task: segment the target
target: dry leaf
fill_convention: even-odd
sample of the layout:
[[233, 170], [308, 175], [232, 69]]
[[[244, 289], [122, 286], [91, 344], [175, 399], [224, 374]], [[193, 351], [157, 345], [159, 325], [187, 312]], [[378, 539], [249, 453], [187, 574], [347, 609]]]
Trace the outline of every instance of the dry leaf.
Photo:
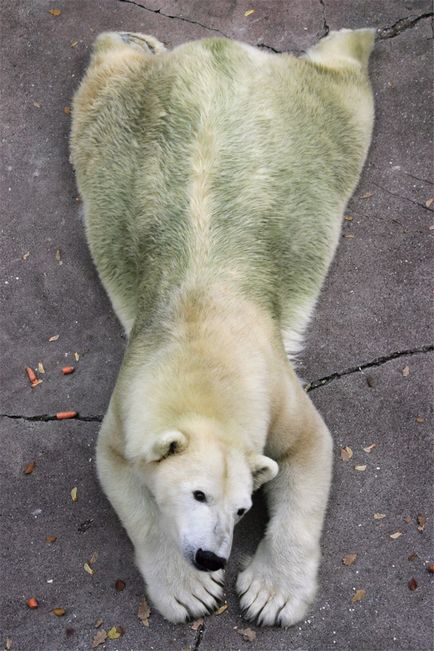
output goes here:
[[367, 592], [363, 589], [357, 589], [351, 600], [353, 604], [360, 601], [365, 597], [366, 593]]
[[240, 629], [236, 631], [242, 636], [244, 640], [252, 642], [256, 639], [256, 632], [249, 628], [245, 628], [247, 629]]
[[413, 577], [408, 583], [408, 587], [411, 591], [415, 591], [417, 589], [418, 585], [416, 579]]
[[71, 112], [71, 108], [68, 106], [64, 106], [63, 110], [64, 114], [69, 115]]
[[23, 253], [22, 260], [24, 261], [28, 260], [27, 259], [30, 255], [30, 251], [29, 251], [24, 254]]
[[370, 453], [373, 449], [377, 447], [377, 445], [378, 444], [374, 443], [366, 447], [362, 448], [365, 452]]
[[386, 516], [386, 514], [376, 512], [375, 514], [374, 512], [373, 518], [376, 520], [381, 520], [385, 518]]
[[220, 615], [222, 614], [228, 609], [229, 605], [226, 601], [225, 603], [214, 612], [215, 615]]
[[366, 470], [367, 466], [365, 465], [355, 465], [354, 468], [356, 471], [363, 472]]
[[70, 46], [71, 48], [75, 48], [77, 46], [78, 42], [78, 40], [73, 40], [72, 42], [71, 40]]
[[106, 641], [107, 637], [107, 633], [104, 629], [100, 629], [95, 635], [92, 641], [92, 648], [95, 648], [102, 644]]
[[353, 239], [354, 237], [354, 235], [352, 234], [346, 234], [345, 233], [344, 238], [349, 239]]
[[89, 560], [88, 561], [89, 564], [92, 565], [96, 562], [98, 557], [98, 553], [96, 551], [94, 552], [93, 552]]
[[402, 519], [408, 524], [409, 524], [413, 521], [412, 520], [411, 516], [406, 516]]
[[61, 10], [57, 8], [52, 8], [54, 9], [50, 9], [49, 12], [51, 15], [56, 17], [60, 15], [61, 14]]
[[84, 570], [89, 574], [92, 575], [94, 575], [95, 571], [89, 564], [88, 562], [85, 562], [83, 566]]
[[55, 257], [56, 261], [60, 264], [62, 264], [61, 253], [61, 249], [57, 248], [59, 249], [56, 249]]
[[192, 630], [196, 631], [202, 626], [204, 622], [204, 618], [200, 618], [192, 622], [191, 627]]
[[390, 535], [390, 538], [394, 540], [395, 540], [402, 536], [402, 532], [398, 531]]
[[414, 552], [408, 556], [408, 560], [411, 561], [413, 561], [417, 559], [418, 557], [417, 553]]
[[54, 342], [58, 340], [60, 335], [55, 335], [50, 337], [49, 337], [48, 341], [50, 342]]
[[78, 491], [77, 487], [73, 487], [70, 492], [71, 498], [73, 502], [77, 502], [78, 498]]
[[115, 587], [116, 591], [120, 592], [124, 590], [126, 586], [125, 582], [123, 580], [119, 579], [115, 581]]
[[118, 639], [122, 636], [124, 632], [122, 628], [123, 627], [116, 627], [112, 626], [107, 633], [107, 637], [112, 640]]
[[45, 370], [44, 366], [42, 362], [38, 362], [38, 372], [44, 374], [45, 374]]
[[58, 617], [61, 617], [65, 615], [66, 611], [64, 608], [54, 608], [52, 612], [54, 612], [52, 613]]
[[426, 200], [425, 205], [428, 208], [430, 208], [434, 202], [434, 195]]
[[417, 519], [418, 526], [417, 527], [418, 531], [423, 532], [426, 524], [426, 516], [423, 514], [418, 514]]
[[255, 14], [255, 9], [250, 9], [244, 12], [244, 16], [247, 17], [253, 14], [254, 12]]
[[402, 370], [402, 374], [404, 377], [408, 377], [410, 372], [410, 368], [407, 364]]
[[102, 624], [103, 623], [103, 619], [102, 618], [98, 618], [95, 622], [94, 626], [96, 627], [94, 628], [99, 628]]
[[52, 544], [50, 543], [54, 543], [57, 539], [57, 536], [51, 535], [47, 535], [46, 538], [46, 542]]
[[365, 193], [359, 198], [364, 199], [371, 197], [374, 193], [372, 192], [367, 192]]
[[417, 416], [415, 420], [416, 420], [416, 423], [420, 424], [425, 423], [425, 418], [421, 416]]
[[80, 357], [78, 353], [76, 352], [74, 352], [74, 355], [75, 361], [79, 361], [79, 357]]
[[346, 554], [342, 559], [342, 563], [346, 566], [350, 566], [354, 563], [357, 558], [357, 553]]
[[353, 454], [352, 448], [347, 446], [340, 449], [340, 457], [343, 461], [347, 461], [352, 458]]
[[32, 474], [33, 471], [36, 465], [36, 461], [32, 461], [25, 466], [23, 470], [23, 473], [27, 475]]
[[344, 216], [344, 220], [349, 221], [353, 221], [353, 217], [349, 215], [345, 215], [347, 216]]
[[140, 601], [137, 616], [142, 622], [144, 626], [149, 627], [149, 619], [151, 612], [151, 610], [145, 598], [144, 598]]

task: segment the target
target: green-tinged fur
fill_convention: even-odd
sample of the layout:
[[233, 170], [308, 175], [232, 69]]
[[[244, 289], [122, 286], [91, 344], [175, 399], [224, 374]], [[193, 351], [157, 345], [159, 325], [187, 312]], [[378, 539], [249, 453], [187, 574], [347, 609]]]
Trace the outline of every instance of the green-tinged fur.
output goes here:
[[[170, 310], [173, 295], [227, 281], [235, 291], [266, 309], [285, 331], [297, 330], [297, 316], [302, 307], [315, 301], [336, 248], [343, 210], [358, 180], [368, 148], [372, 124], [372, 100], [365, 62], [331, 66], [308, 59], [263, 54], [227, 39], [208, 39], [185, 44], [171, 52], [139, 56], [108, 74], [105, 69], [91, 71], [98, 88], [85, 114], [74, 120], [72, 139], [72, 158], [85, 207], [88, 240], [96, 265], [111, 297], [116, 296], [126, 320], [135, 321], [136, 329], [159, 327]], [[192, 165], [198, 156], [206, 156], [204, 218], [198, 221], [190, 208], [193, 179]], [[362, 54], [372, 47], [372, 32], [350, 32]], [[74, 113], [79, 111], [88, 78], [76, 96]]]

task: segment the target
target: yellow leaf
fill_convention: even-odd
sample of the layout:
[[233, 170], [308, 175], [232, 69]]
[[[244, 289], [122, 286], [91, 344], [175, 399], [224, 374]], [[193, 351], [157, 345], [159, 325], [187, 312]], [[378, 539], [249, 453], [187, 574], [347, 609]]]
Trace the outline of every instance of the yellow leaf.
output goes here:
[[244, 16], [247, 17], [253, 14], [254, 12], [255, 14], [255, 9], [250, 9], [244, 12]]
[[77, 487], [73, 487], [70, 492], [71, 498], [73, 502], [77, 502], [78, 498], [78, 491]]
[[77, 46], [78, 42], [77, 40], [73, 40], [72, 42], [71, 40], [70, 46], [71, 48], [75, 48]]
[[50, 9], [49, 12], [51, 15], [56, 17], [60, 15], [61, 14], [61, 10], [57, 8], [52, 8], [54, 9]]
[[45, 369], [42, 362], [38, 362], [38, 372], [42, 374], [45, 374]]
[[363, 472], [366, 470], [367, 466], [365, 465], [355, 465], [354, 468], [356, 471]]
[[352, 603], [355, 603], [360, 601], [365, 597], [366, 593], [367, 592], [363, 589], [357, 589], [355, 593], [352, 598]]
[[85, 562], [83, 566], [84, 569], [88, 574], [93, 575], [94, 575], [95, 571], [88, 563], [89, 562]]
[[390, 535], [390, 538], [394, 540], [395, 540], [402, 536], [402, 532], [398, 531]]
[[376, 512], [375, 514], [374, 512], [373, 518], [376, 520], [380, 520], [385, 518], [386, 516], [385, 514]]
[[214, 612], [215, 615], [220, 615], [222, 614], [228, 609], [229, 605], [226, 601], [225, 603]]
[[116, 627], [112, 626], [107, 633], [107, 637], [112, 640], [119, 639], [122, 635], [123, 631], [120, 627]]
[[52, 612], [54, 612], [52, 613], [58, 617], [61, 617], [65, 615], [66, 612], [64, 608], [54, 608]]

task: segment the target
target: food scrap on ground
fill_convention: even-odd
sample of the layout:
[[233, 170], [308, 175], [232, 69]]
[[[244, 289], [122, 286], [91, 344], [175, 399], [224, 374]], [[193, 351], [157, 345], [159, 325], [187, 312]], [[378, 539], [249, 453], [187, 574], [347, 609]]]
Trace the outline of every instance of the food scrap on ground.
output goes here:
[[48, 340], [50, 342], [55, 342], [59, 339], [60, 335], [57, 334], [57, 335], [50, 336]]
[[200, 618], [192, 622], [191, 627], [192, 630], [197, 631], [204, 623], [204, 618]]
[[73, 487], [70, 492], [71, 498], [73, 502], [77, 502], [78, 498], [78, 491], [77, 487]]
[[50, 9], [49, 12], [52, 16], [56, 17], [60, 15], [61, 14], [61, 10], [58, 8], [52, 8], [54, 9]]
[[416, 590], [418, 586], [416, 579], [413, 577], [408, 583], [408, 588], [412, 591]]
[[34, 597], [30, 597], [32, 598], [28, 598], [26, 601], [27, 606], [31, 609], [35, 609], [38, 608], [38, 604], [39, 606], [37, 599]]
[[373, 518], [376, 520], [381, 520], [385, 518], [387, 514], [381, 513], [376, 512], [375, 514], [374, 512]]
[[432, 563], [427, 566], [427, 571], [430, 573], [434, 573], [434, 563]]
[[54, 417], [58, 420], [70, 419], [75, 418], [79, 415], [76, 411], [66, 411], [62, 412], [57, 412]]
[[351, 553], [346, 555], [342, 558], [342, 562], [345, 566], [349, 566], [353, 565], [358, 556], [357, 553]]
[[63, 608], [55, 607], [52, 612], [55, 616], [60, 617], [64, 616], [66, 614], [66, 610]]
[[33, 461], [29, 463], [24, 467], [23, 472], [26, 475], [32, 474], [33, 471], [36, 465], [36, 463], [37, 462]]
[[45, 369], [43, 364], [40, 360], [40, 362], [38, 362], [38, 372], [42, 374], [45, 374]]
[[46, 538], [46, 542], [51, 544], [52, 543], [56, 542], [57, 538], [57, 536], [51, 535], [47, 535]]
[[249, 9], [244, 12], [244, 16], [247, 17], [253, 14], [254, 12], [255, 14], [255, 9]]
[[30, 382], [32, 388], [42, 383], [42, 380], [38, 378], [34, 370], [30, 367], [25, 367], [25, 371]]
[[63, 367], [62, 370], [63, 375], [68, 375], [74, 373], [75, 369], [75, 367], [71, 366], [65, 366], [67, 367]]
[[89, 575], [93, 575], [95, 574], [95, 570], [92, 568], [88, 562], [85, 562], [83, 566], [83, 568]]
[[354, 468], [357, 471], [362, 472], [366, 471], [367, 466], [364, 464], [362, 465], [355, 465]]
[[120, 592], [124, 590], [126, 586], [125, 582], [123, 580], [119, 579], [115, 581], [115, 587], [116, 591]]
[[149, 627], [149, 619], [151, 612], [151, 610], [147, 601], [144, 597], [140, 602], [139, 605], [137, 615], [138, 617], [142, 622], [145, 627]]

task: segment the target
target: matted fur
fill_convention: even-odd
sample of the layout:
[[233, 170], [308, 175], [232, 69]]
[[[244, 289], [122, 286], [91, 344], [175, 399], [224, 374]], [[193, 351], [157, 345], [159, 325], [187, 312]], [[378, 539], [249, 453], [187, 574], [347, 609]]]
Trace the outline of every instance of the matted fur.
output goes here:
[[[145, 578], [150, 598], [167, 618], [177, 622], [213, 609], [222, 595], [215, 576], [192, 567], [197, 549], [203, 545], [220, 557], [228, 557], [237, 510], [250, 507], [250, 492], [266, 481], [271, 520], [253, 561], [240, 573], [237, 585], [247, 617], [263, 624], [291, 625], [303, 617], [315, 594], [320, 535], [331, 477], [331, 443], [328, 429], [299, 384], [285, 354], [298, 349], [338, 242], [343, 212], [359, 178], [371, 137], [374, 105], [366, 68], [374, 40], [373, 30], [333, 32], [299, 59], [287, 54], [273, 55], [225, 38], [190, 42], [169, 52], [152, 36], [110, 32], [98, 36], [88, 70], [74, 100], [71, 152], [84, 207], [87, 238], [98, 272], [129, 338], [124, 361], [98, 441], [97, 462], [100, 480], [135, 545], [137, 562]], [[206, 509], [189, 502], [193, 489], [201, 490], [202, 481], [210, 495]]]

